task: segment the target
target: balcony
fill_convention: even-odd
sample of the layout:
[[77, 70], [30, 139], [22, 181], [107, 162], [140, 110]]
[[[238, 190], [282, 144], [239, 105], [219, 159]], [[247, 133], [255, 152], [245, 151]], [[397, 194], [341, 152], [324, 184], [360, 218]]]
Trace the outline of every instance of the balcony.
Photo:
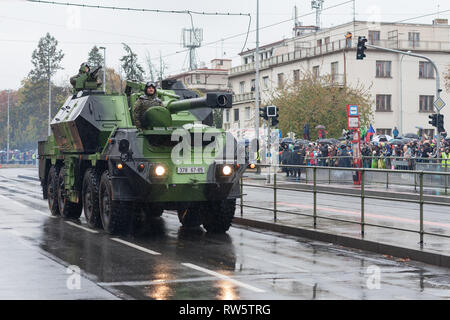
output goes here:
[[[273, 56], [270, 58], [260, 61], [260, 71], [271, 67], [304, 59], [316, 57], [325, 54], [333, 53], [342, 50], [346, 48], [346, 40], [344, 39], [332, 42], [319, 46], [308, 48], [300, 48], [292, 52], [281, 55]], [[406, 50], [437, 51], [450, 52], [450, 42], [436, 41], [423, 41], [401, 40], [376, 40], [371, 42], [375, 45], [392, 49]], [[248, 64], [230, 68], [230, 77], [237, 76], [242, 74], [255, 72], [255, 62], [253, 62]], [[357, 40], [352, 41], [351, 49], [356, 49], [357, 45]]]
[[254, 92], [248, 92], [250, 93], [235, 94], [233, 97], [233, 103], [241, 103], [250, 102], [255, 100], [255, 96]]

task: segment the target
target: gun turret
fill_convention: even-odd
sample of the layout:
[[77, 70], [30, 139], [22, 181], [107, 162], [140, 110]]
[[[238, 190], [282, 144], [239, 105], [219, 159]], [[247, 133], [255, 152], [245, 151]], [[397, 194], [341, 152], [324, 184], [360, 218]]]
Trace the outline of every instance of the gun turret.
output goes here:
[[156, 106], [148, 109], [145, 114], [145, 122], [147, 128], [160, 127], [170, 127], [172, 121], [171, 114], [175, 114], [182, 111], [188, 111], [203, 108], [208, 108], [223, 109], [232, 107], [232, 97], [231, 93], [209, 93], [205, 96], [200, 98], [196, 98], [180, 100], [175, 100], [173, 99], [163, 102], [163, 106]]

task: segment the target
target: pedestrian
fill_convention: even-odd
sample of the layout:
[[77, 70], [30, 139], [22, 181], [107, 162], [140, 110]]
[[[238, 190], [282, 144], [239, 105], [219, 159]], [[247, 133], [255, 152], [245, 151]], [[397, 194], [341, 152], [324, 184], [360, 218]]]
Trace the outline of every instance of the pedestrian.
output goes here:
[[393, 132], [394, 138], [397, 138], [399, 134], [399, 132], [396, 126], [395, 125]]

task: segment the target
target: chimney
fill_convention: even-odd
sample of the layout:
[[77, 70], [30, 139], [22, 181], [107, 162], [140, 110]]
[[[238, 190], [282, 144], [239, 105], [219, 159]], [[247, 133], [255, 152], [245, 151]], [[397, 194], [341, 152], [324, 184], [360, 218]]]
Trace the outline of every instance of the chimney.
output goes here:
[[433, 25], [448, 25], [448, 19], [440, 19], [438, 18], [433, 20]]

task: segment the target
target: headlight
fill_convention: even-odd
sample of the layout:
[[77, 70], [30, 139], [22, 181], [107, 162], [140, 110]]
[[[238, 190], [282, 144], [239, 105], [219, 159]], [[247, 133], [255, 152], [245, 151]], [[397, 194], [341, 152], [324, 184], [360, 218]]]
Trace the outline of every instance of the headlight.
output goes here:
[[232, 174], [232, 170], [233, 171], [231, 166], [227, 165], [224, 165], [226, 166], [223, 166], [222, 170], [222, 174], [226, 176], [228, 176]]
[[154, 172], [156, 176], [160, 177], [164, 175], [165, 175], [166, 171], [166, 169], [161, 165], [157, 165], [154, 171]]

